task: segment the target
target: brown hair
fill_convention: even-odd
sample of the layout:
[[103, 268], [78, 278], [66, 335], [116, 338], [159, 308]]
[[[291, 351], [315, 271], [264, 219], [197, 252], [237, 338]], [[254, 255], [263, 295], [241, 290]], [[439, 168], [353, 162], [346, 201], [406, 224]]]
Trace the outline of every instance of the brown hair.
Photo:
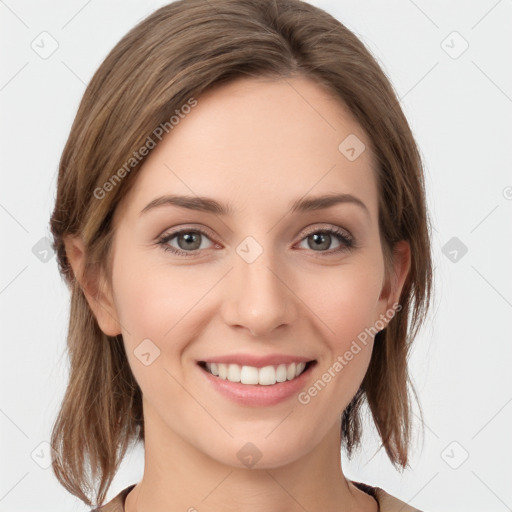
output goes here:
[[[95, 73], [84, 94], [60, 160], [56, 201], [50, 224], [60, 271], [72, 291], [67, 345], [70, 359], [69, 380], [61, 408], [52, 430], [51, 443], [57, 454], [52, 468], [63, 486], [90, 506], [89, 492], [93, 490], [96, 503], [102, 503], [131, 441], [145, 441], [141, 392], [128, 364], [121, 336], [109, 337], [101, 331], [65, 254], [64, 237], [80, 234], [86, 248], [85, 275], [100, 269], [111, 275], [110, 249], [113, 236], [112, 220], [115, 209], [134, 182], [144, 158], [139, 155], [128, 171], [114, 176], [146, 142], [155, 129], [170, 119], [191, 97], [198, 98], [202, 92], [239, 77], [282, 78], [300, 76], [312, 78], [346, 106], [369, 137], [378, 166], [379, 226], [388, 276], [394, 243], [404, 239], [411, 245], [411, 267], [400, 296], [401, 310], [376, 337], [369, 368], [358, 392], [342, 415], [342, 442], [350, 457], [361, 438], [360, 407], [366, 399], [383, 445], [391, 461], [401, 469], [407, 466], [411, 427], [407, 362], [410, 346], [424, 320], [429, 305], [432, 283], [430, 228], [427, 214], [422, 163], [414, 138], [389, 81], [363, 43], [339, 21], [322, 10], [299, 0], [179, 0], [156, 10], [127, 33], [111, 51]], [[108, 182], [113, 184], [100, 200], [95, 192]]]

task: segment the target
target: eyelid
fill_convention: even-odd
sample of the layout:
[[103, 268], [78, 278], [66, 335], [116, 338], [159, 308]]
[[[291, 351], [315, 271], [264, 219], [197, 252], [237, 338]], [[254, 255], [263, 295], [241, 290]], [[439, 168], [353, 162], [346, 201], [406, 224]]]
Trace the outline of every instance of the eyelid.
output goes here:
[[299, 233], [304, 232], [303, 237], [299, 240], [301, 240], [306, 236], [310, 235], [310, 234], [326, 230], [333, 230], [342, 232], [350, 239], [354, 240], [353, 236], [349, 230], [343, 227], [332, 224], [324, 223], [317, 223], [302, 229]]
[[198, 224], [179, 224], [179, 225], [169, 228], [163, 231], [156, 239], [161, 239], [169, 236], [178, 234], [185, 231], [196, 231], [201, 232], [207, 234], [211, 238], [215, 238], [214, 232], [210, 229], [202, 225]]
[[[216, 238], [215, 233], [205, 226], [197, 224], [180, 224], [178, 225], [165, 230], [156, 238], [159, 239], [169, 236], [173, 234], [178, 234], [183, 231], [189, 230], [191, 231], [196, 230], [200, 232], [205, 232], [211, 238]], [[296, 236], [298, 236], [302, 233], [304, 233], [300, 241], [306, 236], [319, 231], [331, 229], [343, 231], [349, 238], [354, 239], [353, 235], [351, 233], [347, 228], [327, 223], [314, 223], [299, 231]], [[178, 228], [174, 231], [174, 227]]]

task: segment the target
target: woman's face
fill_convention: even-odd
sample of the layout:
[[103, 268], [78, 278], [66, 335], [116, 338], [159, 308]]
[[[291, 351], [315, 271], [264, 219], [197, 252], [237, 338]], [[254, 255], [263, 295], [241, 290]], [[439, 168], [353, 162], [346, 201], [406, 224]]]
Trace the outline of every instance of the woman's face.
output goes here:
[[[221, 463], [242, 467], [259, 458], [258, 467], [271, 467], [291, 462], [310, 452], [330, 432], [339, 432], [341, 414], [359, 388], [369, 363], [375, 331], [381, 329], [395, 298], [385, 285], [384, 263], [378, 227], [378, 200], [376, 178], [368, 139], [346, 110], [310, 80], [298, 78], [279, 81], [240, 79], [197, 98], [197, 103], [150, 152], [132, 189], [116, 211], [112, 282], [112, 313], [118, 323], [103, 318], [101, 328], [122, 333], [130, 366], [143, 394], [146, 435], [163, 439], [180, 438], [190, 447]], [[343, 194], [346, 200], [322, 205], [309, 200]], [[291, 363], [313, 361], [296, 381]], [[230, 379], [261, 379], [262, 384], [232, 383], [221, 378], [226, 370]], [[209, 374], [202, 363], [216, 361], [220, 377]], [[159, 199], [170, 195], [186, 197], [181, 206]]]

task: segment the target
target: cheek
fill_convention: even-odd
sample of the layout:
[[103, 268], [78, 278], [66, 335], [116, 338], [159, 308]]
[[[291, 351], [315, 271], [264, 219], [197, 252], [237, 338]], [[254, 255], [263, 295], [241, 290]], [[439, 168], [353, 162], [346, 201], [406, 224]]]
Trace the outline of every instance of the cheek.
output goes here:
[[358, 334], [371, 327], [378, 317], [379, 305], [382, 283], [382, 274], [371, 265], [345, 266], [334, 273], [329, 274], [322, 282], [323, 286], [315, 294], [314, 301], [311, 306], [322, 322], [328, 327], [329, 339], [342, 350], [353, 338], [357, 338]]
[[114, 283], [116, 309], [120, 320], [133, 344], [145, 338], [160, 340], [171, 337], [175, 325], [179, 324], [204, 292], [203, 287], [196, 284], [190, 273], [182, 268], [176, 268], [160, 263], [148, 262], [148, 256], [140, 255], [120, 259], [116, 262], [117, 270], [113, 277]]
[[318, 314], [327, 345], [327, 356], [323, 361], [319, 369], [320, 379], [329, 389], [330, 398], [325, 403], [338, 404], [333, 408], [336, 414], [345, 408], [357, 391], [367, 370], [371, 357], [375, 332], [372, 328], [378, 316], [378, 302], [381, 291], [382, 276], [377, 267], [368, 265], [347, 266], [340, 269], [328, 279], [322, 280], [324, 294], [316, 293], [312, 309]]
[[[173, 266], [164, 262], [150, 262], [148, 255], [132, 255], [115, 261], [113, 280], [117, 313], [122, 326], [123, 338], [129, 363], [133, 373], [142, 390], [150, 398], [160, 390], [170, 385], [174, 392], [179, 392], [179, 388], [169, 381], [169, 372], [181, 379], [183, 378], [182, 357], [190, 342], [198, 336], [211, 314], [210, 310], [205, 310], [212, 295], [204, 297], [214, 286], [219, 277], [211, 271], [202, 273], [192, 267]], [[144, 364], [151, 361], [149, 365]]]
[[133, 256], [129, 258], [119, 258], [113, 278], [113, 283], [117, 313], [122, 326], [122, 333], [128, 360], [134, 376], [147, 399], [152, 402], [158, 401], [163, 389], [167, 389], [169, 393], [179, 396], [180, 388], [168, 373], [180, 378], [175, 369], [179, 367], [180, 356], [191, 333], [190, 321], [194, 318], [194, 306], [205, 293], [201, 286], [196, 286], [187, 273], [168, 266], [149, 264]]

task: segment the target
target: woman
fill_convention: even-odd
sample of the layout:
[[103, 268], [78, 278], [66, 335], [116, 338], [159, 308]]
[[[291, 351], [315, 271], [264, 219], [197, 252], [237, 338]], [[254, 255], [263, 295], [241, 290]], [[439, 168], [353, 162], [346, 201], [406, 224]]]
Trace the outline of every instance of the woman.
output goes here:
[[387, 78], [361, 42], [337, 20], [320, 9], [299, 1], [185, 0], [163, 6], [131, 30], [111, 51], [87, 87], [61, 158], [56, 203], [50, 222], [60, 269], [72, 292], [68, 344], [71, 365], [67, 391], [52, 433], [53, 469], [60, 483], [87, 504], [100, 507], [130, 442], [142, 441], [146, 455], [143, 481], [128, 487], [98, 510], [131, 512], [189, 510], [278, 510], [403, 511], [415, 509], [382, 489], [346, 479], [340, 464], [340, 445], [351, 455], [361, 439], [361, 406], [367, 402], [387, 455], [397, 468], [407, 468], [411, 426], [407, 355], [429, 305], [432, 278], [429, 228], [421, 161], [413, 136]]

